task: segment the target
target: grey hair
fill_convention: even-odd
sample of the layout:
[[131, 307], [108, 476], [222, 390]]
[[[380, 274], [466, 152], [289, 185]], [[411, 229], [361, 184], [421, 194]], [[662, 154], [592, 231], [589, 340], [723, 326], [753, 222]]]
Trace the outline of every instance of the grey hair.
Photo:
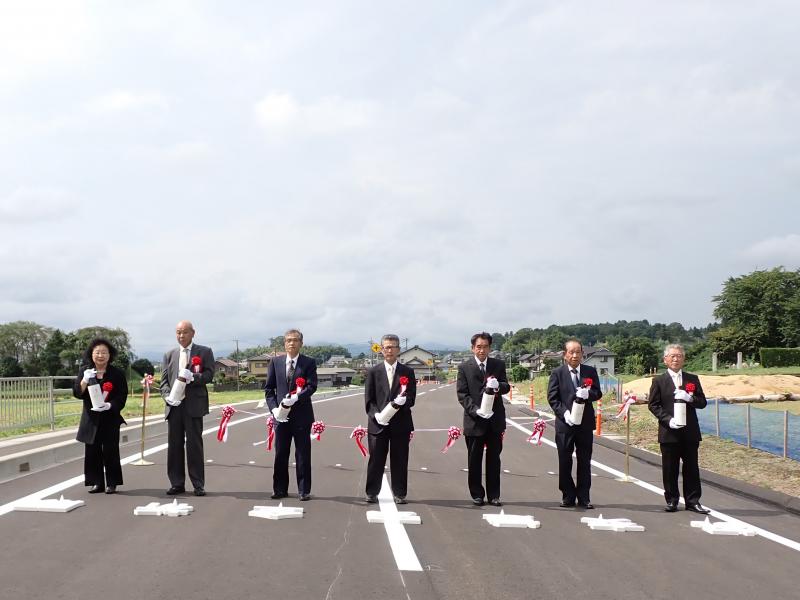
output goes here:
[[666, 357], [669, 355], [670, 351], [674, 349], [680, 351], [682, 355], [686, 355], [684, 347], [680, 344], [667, 344], [664, 350], [663, 356]]
[[303, 341], [303, 336], [302, 332], [297, 329], [289, 329], [284, 333], [284, 337], [286, 337], [290, 334], [296, 334], [299, 336], [301, 344]]
[[397, 335], [393, 334], [386, 334], [382, 336], [381, 341], [381, 345], [383, 345], [385, 341], [388, 341], [395, 342], [399, 347], [400, 343], [400, 339]]

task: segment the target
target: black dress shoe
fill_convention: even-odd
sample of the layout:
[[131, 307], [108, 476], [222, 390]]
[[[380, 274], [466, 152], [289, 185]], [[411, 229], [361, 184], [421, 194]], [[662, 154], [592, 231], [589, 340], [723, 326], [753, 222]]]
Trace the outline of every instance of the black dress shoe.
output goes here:
[[373, 504], [378, 502], [378, 500], [377, 496], [373, 495], [367, 495], [365, 499], [366, 502], [369, 503]]
[[686, 510], [694, 512], [700, 514], [709, 514], [710, 510], [704, 507], [701, 504], [698, 503], [694, 504], [686, 504]]
[[575, 505], [575, 500], [562, 500], [559, 506], [563, 508], [572, 507], [576, 506]]
[[306, 493], [299, 495], [299, 500], [302, 501], [308, 501], [311, 499], [311, 495]]
[[88, 491], [88, 493], [93, 494], [102, 492], [103, 490], [102, 486], [98, 485], [93, 485]]
[[483, 498], [476, 497], [471, 499], [474, 505], [479, 506], [483, 506], [485, 503]]
[[176, 495], [185, 493], [185, 487], [183, 486], [171, 486], [166, 492], [167, 495]]
[[407, 502], [404, 496], [394, 496], [394, 500], [395, 504], [402, 505], [407, 504]]
[[674, 503], [670, 502], [665, 506], [664, 511], [672, 513], [673, 512], [677, 512], [678, 508], [677, 502]]
[[503, 504], [499, 498], [497, 498], [489, 500], [489, 504], [499, 507], [503, 505]]
[[194, 489], [194, 495], [197, 496], [205, 496], [206, 494], [205, 490], [201, 487], [198, 487]]
[[106, 487], [105, 492], [107, 494], [115, 494], [116, 492], [116, 486], [114, 485], [110, 485]]
[[591, 502], [579, 502], [581, 501], [577, 502], [578, 507], [580, 507], [587, 510], [591, 510], [595, 508]]

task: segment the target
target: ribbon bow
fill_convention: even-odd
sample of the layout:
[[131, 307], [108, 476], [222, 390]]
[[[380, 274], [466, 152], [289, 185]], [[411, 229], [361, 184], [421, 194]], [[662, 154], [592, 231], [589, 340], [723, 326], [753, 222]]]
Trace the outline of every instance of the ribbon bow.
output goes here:
[[541, 446], [542, 442], [542, 438], [544, 434], [546, 427], [546, 423], [542, 418], [536, 420], [532, 426], [532, 434], [527, 438], [527, 442]]
[[275, 420], [273, 416], [269, 415], [266, 420], [267, 436], [267, 444], [266, 448], [268, 452], [272, 450], [275, 434], [274, 427], [275, 429]]
[[619, 420], [621, 417], [623, 422], [627, 420], [629, 413], [630, 406], [636, 403], [637, 399], [636, 395], [630, 395], [626, 394], [624, 397], [624, 401], [620, 407], [618, 411], [616, 416]]
[[316, 439], [317, 441], [321, 441], [321, 435], [325, 430], [325, 426], [324, 422], [320, 421], [314, 421], [311, 426], [311, 438], [312, 440]]
[[232, 406], [229, 405], [222, 408], [221, 419], [217, 434], [217, 440], [220, 442], [227, 442], [228, 424], [231, 418], [236, 411]]
[[441, 451], [441, 453], [446, 453], [461, 436], [462, 432], [460, 428], [456, 426], [450, 426], [447, 431], [448, 435], [447, 441], [445, 445]]
[[365, 428], [361, 426], [357, 426], [351, 431], [350, 438], [355, 440], [359, 450], [364, 458], [367, 456], [367, 451], [362, 442], [363, 437], [368, 433]]

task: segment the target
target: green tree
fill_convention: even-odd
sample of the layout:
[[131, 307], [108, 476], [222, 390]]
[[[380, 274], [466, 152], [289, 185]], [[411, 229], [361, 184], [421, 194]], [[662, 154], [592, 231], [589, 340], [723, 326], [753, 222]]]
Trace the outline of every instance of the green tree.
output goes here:
[[721, 327], [709, 336], [713, 348], [726, 360], [733, 360], [738, 350], [747, 355], [757, 355], [760, 347], [788, 347], [800, 345], [800, 317], [797, 312], [800, 307], [800, 271], [786, 271], [782, 266], [769, 270], [759, 270], [743, 276], [728, 279], [723, 285], [723, 291], [712, 299], [715, 303], [714, 316], [720, 320]]
[[657, 368], [660, 360], [659, 354], [659, 349], [653, 341], [645, 337], [618, 337], [610, 338], [608, 346], [617, 356], [615, 365], [617, 371], [633, 374], [640, 374], [634, 371], [643, 367], [642, 374], [654, 368]]
[[65, 364], [62, 354], [66, 348], [66, 337], [60, 329], [55, 329], [45, 345], [40, 356], [42, 368], [41, 375], [69, 375], [73, 374], [71, 369]]
[[141, 376], [143, 376], [146, 374], [152, 375], [156, 372], [154, 366], [151, 361], [145, 358], [139, 358], [131, 363], [131, 369]]
[[128, 333], [124, 329], [99, 326], [83, 327], [70, 333], [66, 336], [67, 349], [61, 354], [68, 362], [72, 370], [77, 370], [79, 363], [90, 343], [95, 338], [106, 338], [119, 352], [113, 364], [127, 373], [132, 358], [129, 337]]
[[23, 370], [17, 359], [12, 356], [5, 356], [0, 359], [0, 377], [21, 377], [23, 374]]
[[13, 356], [20, 364], [38, 357], [39, 353], [45, 346], [53, 331], [51, 328], [29, 321], [17, 321], [0, 325], [0, 356]]
[[529, 369], [520, 365], [516, 365], [510, 369], [509, 374], [513, 382], [518, 382], [527, 381], [529, 378]]

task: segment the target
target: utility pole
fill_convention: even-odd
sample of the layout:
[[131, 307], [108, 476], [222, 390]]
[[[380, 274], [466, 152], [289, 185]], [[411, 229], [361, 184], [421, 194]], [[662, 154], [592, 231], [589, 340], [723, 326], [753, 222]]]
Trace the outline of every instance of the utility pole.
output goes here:
[[405, 337], [404, 339], [403, 337], [404, 345], [404, 350], [408, 350], [408, 339], [410, 338]]
[[236, 343], [236, 374], [237, 392], [240, 391], [239, 366], [239, 358], [240, 360], [239, 351], [239, 340], [237, 339], [232, 340]]

